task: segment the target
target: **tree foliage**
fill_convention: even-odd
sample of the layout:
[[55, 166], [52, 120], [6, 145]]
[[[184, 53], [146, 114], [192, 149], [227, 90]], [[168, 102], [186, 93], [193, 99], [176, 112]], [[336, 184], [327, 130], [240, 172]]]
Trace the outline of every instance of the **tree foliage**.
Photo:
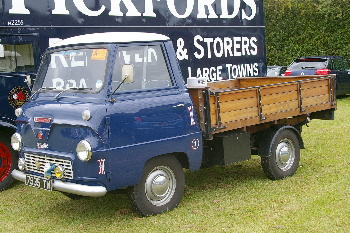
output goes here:
[[266, 44], [267, 64], [272, 65], [288, 65], [292, 62], [294, 58], [301, 56], [322, 55], [340, 55], [350, 58], [350, 0], [264, 0], [265, 19], [266, 31]]

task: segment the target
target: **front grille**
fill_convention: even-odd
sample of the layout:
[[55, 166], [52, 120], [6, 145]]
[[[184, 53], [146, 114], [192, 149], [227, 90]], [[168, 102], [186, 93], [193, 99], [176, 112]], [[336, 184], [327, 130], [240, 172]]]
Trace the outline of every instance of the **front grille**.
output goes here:
[[[73, 179], [73, 174], [72, 163], [70, 160], [54, 158], [53, 157], [49, 157], [45, 155], [38, 155], [25, 153], [24, 156], [25, 156], [26, 170], [34, 172], [39, 173], [44, 175], [44, 168], [45, 164], [50, 163], [61, 166], [64, 170], [64, 177], [69, 179]], [[52, 174], [54, 176], [55, 176], [53, 172]]]

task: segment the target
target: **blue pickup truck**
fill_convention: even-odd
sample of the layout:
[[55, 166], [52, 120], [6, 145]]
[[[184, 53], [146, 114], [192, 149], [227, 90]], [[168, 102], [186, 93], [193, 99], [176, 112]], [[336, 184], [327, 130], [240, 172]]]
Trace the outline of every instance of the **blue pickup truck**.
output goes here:
[[105, 195], [109, 191], [125, 188], [129, 190], [133, 206], [142, 215], [158, 214], [175, 208], [181, 201], [185, 187], [184, 168], [194, 171], [202, 167], [230, 164], [248, 159], [256, 152], [261, 156], [262, 166], [268, 178], [275, 180], [293, 175], [298, 167], [303, 142], [301, 136], [301, 127], [313, 118], [333, 119], [336, 102], [334, 91], [335, 80], [333, 76], [307, 76], [280, 78], [244, 78], [208, 83], [199, 78], [193, 78], [186, 84], [182, 75], [171, 39], [165, 35], [153, 33], [131, 32], [107, 32], [82, 35], [66, 39], [49, 48], [43, 58], [33, 89], [33, 98], [17, 110], [17, 130], [11, 138], [12, 148], [19, 152], [18, 168], [12, 171], [12, 176], [30, 186], [50, 191], [57, 190], [73, 198], [77, 195], [97, 197]]

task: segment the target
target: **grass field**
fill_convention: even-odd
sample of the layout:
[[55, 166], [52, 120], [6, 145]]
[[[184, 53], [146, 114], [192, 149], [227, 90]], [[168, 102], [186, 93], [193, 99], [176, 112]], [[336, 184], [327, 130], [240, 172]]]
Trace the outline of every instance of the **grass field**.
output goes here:
[[294, 176], [281, 181], [272, 181], [265, 178], [260, 165], [260, 160], [257, 156], [250, 160], [234, 165], [223, 167], [216, 167], [186, 174], [186, 191], [182, 202], [178, 208], [172, 211], [161, 215], [143, 218], [138, 215], [132, 210], [126, 195], [109, 193], [101, 198], [88, 198], [77, 200], [71, 200], [60, 193], [43, 191], [28, 187], [18, 182], [10, 189], [0, 193], [0, 232], [161, 232], [299, 232], [350, 232], [350, 96], [338, 99], [338, 108], [335, 121], [313, 120], [308, 127], [304, 127], [303, 136], [306, 148], [302, 151], [300, 167]]

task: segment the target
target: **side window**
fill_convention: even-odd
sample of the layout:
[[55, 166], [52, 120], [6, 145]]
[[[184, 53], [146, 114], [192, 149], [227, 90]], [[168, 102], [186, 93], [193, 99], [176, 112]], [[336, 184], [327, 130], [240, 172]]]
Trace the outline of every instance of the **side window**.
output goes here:
[[[123, 91], [136, 90], [159, 88], [169, 87], [173, 85], [172, 84], [168, 69], [165, 61], [163, 52], [160, 45], [154, 45], [150, 46], [137, 46], [119, 47], [113, 73], [112, 88], [113, 91], [118, 88], [117, 92]], [[122, 83], [122, 79], [121, 75], [122, 71], [122, 67], [126, 64], [129, 64], [133, 66], [134, 70], [134, 81], [131, 83]]]
[[344, 61], [345, 65], [345, 69], [346, 71], [350, 70], [350, 61], [346, 59]]
[[339, 58], [337, 58], [333, 60], [333, 65], [334, 63], [333, 69], [338, 71], [342, 71], [344, 70], [342, 62]]
[[0, 56], [0, 73], [21, 72], [33, 72], [35, 68], [34, 65], [34, 58], [33, 45], [31, 44], [19, 44], [15, 45], [11, 44], [1, 44], [0, 47], [1, 51]]

